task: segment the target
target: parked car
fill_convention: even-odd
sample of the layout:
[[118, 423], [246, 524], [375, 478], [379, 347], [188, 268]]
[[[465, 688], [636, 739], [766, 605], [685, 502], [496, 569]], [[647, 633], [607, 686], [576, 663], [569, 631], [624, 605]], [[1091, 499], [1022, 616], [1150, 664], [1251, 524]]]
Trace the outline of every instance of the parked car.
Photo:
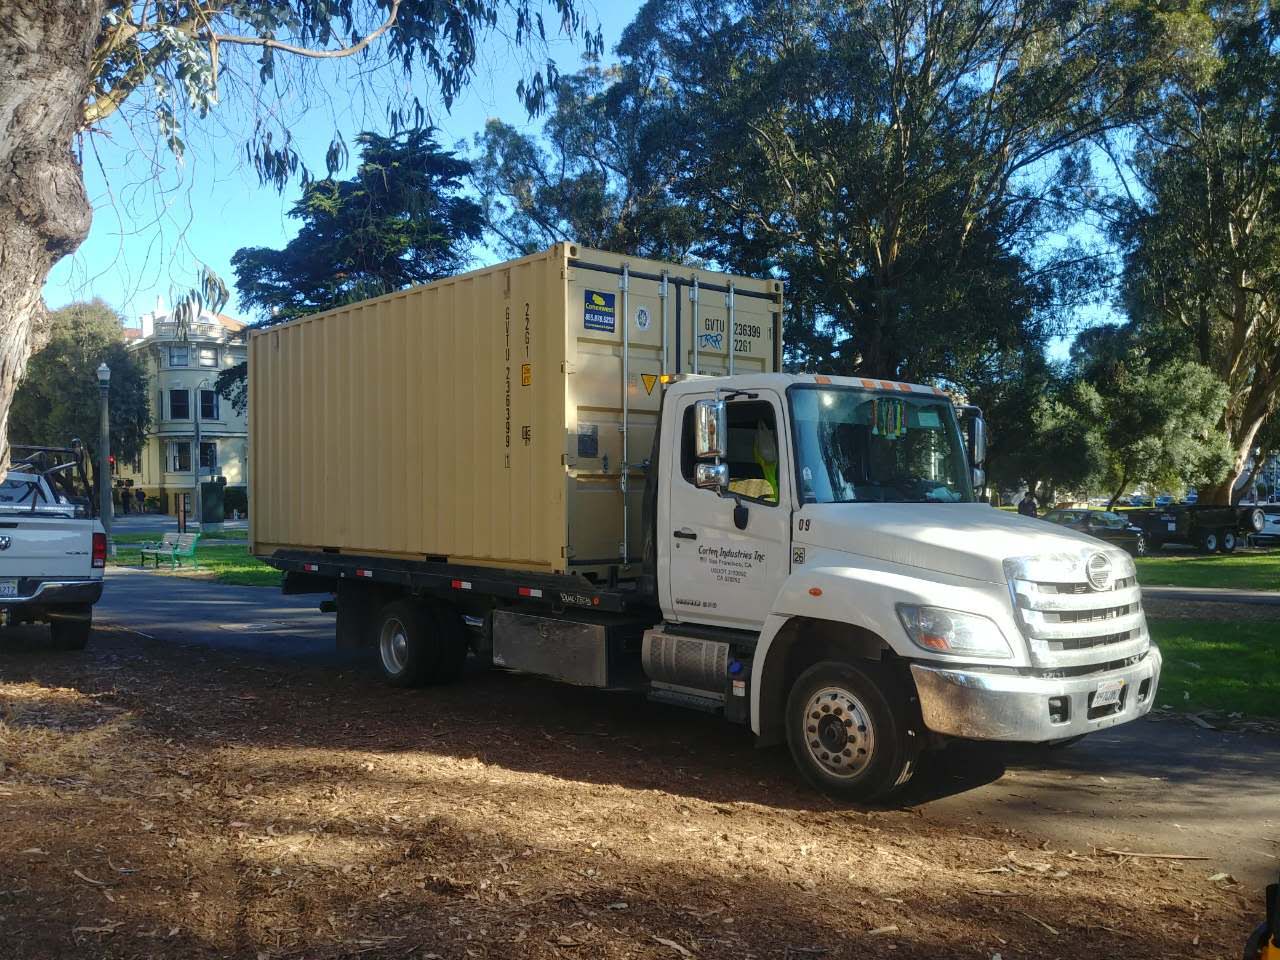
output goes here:
[[1071, 528], [1120, 547], [1134, 556], [1144, 556], [1147, 551], [1147, 540], [1142, 528], [1128, 522], [1125, 517], [1113, 512], [1078, 509], [1055, 509], [1046, 514], [1042, 519]]
[[0, 620], [6, 626], [48, 622], [54, 648], [72, 650], [84, 648], [92, 630], [92, 606], [101, 596], [108, 543], [86, 480], [81, 447], [64, 448], [14, 446], [12, 466], [0, 485]]
[[1157, 507], [1164, 507], [1173, 504], [1173, 496], [1166, 494], [1158, 496], [1153, 503]]

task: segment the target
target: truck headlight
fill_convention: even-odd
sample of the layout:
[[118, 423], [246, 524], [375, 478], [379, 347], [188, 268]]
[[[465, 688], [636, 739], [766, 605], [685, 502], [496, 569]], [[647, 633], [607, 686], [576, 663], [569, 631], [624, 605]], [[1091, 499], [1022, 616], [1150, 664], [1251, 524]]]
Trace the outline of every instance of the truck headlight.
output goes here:
[[911, 640], [918, 646], [929, 651], [960, 656], [1005, 659], [1013, 657], [1011, 648], [994, 621], [980, 615], [936, 607], [899, 604], [896, 610]]

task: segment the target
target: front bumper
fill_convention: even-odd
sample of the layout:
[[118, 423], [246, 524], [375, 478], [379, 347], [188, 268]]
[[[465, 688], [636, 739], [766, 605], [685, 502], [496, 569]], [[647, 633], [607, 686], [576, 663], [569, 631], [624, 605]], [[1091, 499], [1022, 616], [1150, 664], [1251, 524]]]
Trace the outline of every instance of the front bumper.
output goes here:
[[[935, 733], [971, 739], [1028, 742], [1044, 742], [1077, 736], [1137, 719], [1152, 710], [1163, 660], [1158, 648], [1152, 645], [1140, 661], [1118, 669], [1067, 678], [1052, 678], [996, 673], [915, 663], [911, 665], [925, 725]], [[1102, 682], [1124, 680], [1123, 692], [1118, 707], [1091, 711], [1091, 698]]]
[[41, 607], [86, 604], [94, 604], [100, 599], [103, 588], [103, 579], [73, 580], [40, 580], [32, 578], [18, 579], [19, 596], [0, 597], [0, 610], [14, 607], [37, 606]]

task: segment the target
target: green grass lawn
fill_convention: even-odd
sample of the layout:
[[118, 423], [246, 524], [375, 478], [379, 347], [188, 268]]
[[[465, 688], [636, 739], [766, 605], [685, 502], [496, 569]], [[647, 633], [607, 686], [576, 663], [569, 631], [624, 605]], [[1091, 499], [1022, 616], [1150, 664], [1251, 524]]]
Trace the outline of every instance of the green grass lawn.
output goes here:
[[1280, 550], [1273, 550], [1263, 553], [1238, 553], [1229, 555], [1173, 554], [1159, 554], [1137, 559], [1139, 583], [1146, 586], [1224, 587], [1257, 590], [1280, 590]]
[[1173, 620], [1151, 620], [1149, 624], [1152, 636], [1164, 655], [1164, 666], [1157, 703], [1182, 711], [1213, 710], [1237, 712], [1256, 717], [1280, 718], [1280, 622]]
[[[249, 554], [246, 545], [208, 545], [202, 540], [197, 547], [198, 571], [190, 566], [191, 560], [185, 560], [175, 575], [213, 576], [218, 582], [237, 585], [260, 586], [280, 586], [282, 574]], [[115, 565], [141, 567], [141, 541], [159, 539], [147, 536], [135, 538], [129, 534], [130, 539], [116, 536], [117, 553], [111, 562]], [[169, 570], [168, 562], [162, 561], [160, 567], [161, 573]], [[148, 569], [152, 562], [148, 558]]]

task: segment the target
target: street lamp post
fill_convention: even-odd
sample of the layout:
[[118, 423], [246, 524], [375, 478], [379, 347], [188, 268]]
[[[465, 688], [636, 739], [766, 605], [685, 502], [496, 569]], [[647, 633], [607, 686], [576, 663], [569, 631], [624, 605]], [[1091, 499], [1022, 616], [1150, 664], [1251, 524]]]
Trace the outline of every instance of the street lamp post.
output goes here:
[[109, 366], [104, 362], [96, 369], [100, 391], [100, 448], [98, 464], [100, 515], [110, 550], [112, 528], [113, 506], [111, 494], [109, 416], [109, 385], [111, 372]]

